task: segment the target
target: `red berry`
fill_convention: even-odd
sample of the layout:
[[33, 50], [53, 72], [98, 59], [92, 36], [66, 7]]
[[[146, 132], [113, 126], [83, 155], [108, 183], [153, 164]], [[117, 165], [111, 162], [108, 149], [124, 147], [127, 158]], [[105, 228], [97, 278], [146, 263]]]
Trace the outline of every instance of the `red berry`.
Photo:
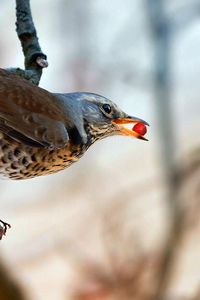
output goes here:
[[142, 123], [138, 122], [140, 123], [135, 124], [132, 129], [132, 130], [136, 132], [140, 135], [142, 136], [146, 134], [147, 130], [146, 126]]

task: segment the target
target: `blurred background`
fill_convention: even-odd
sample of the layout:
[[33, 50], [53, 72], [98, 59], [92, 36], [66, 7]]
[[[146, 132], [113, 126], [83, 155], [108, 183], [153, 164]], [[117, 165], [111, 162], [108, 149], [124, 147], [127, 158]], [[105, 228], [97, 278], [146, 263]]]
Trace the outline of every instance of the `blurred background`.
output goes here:
[[[154, 300], [200, 300], [200, 133], [200, 83], [200, 3], [196, 0], [89, 0], [85, 1], [77, 0], [35, 0], [30, 3], [42, 50], [48, 55], [49, 67], [43, 73], [40, 86], [54, 92], [88, 91], [100, 94], [115, 101], [124, 111], [144, 119], [151, 124], [148, 134], [149, 143], [119, 136], [106, 139], [93, 145], [81, 160], [68, 169], [57, 174], [24, 181], [0, 181], [1, 200], [0, 205], [0, 218], [12, 224], [12, 228], [0, 243], [0, 299], [33, 300], [114, 300], [119, 299]], [[23, 67], [23, 56], [15, 30], [15, 1], [1, 0], [0, 7], [0, 64], [1, 68], [14, 67]]]

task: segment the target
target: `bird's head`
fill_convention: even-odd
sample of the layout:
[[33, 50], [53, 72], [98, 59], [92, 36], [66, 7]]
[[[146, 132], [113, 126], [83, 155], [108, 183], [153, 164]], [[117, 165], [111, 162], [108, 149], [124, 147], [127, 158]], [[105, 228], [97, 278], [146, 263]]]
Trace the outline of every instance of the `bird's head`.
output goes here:
[[128, 128], [129, 126], [139, 122], [145, 125], [149, 125], [146, 121], [129, 115], [123, 112], [116, 104], [102, 96], [96, 94], [88, 93], [76, 93], [76, 99], [79, 99], [81, 106], [82, 114], [84, 121], [85, 128], [86, 132], [90, 137], [94, 141], [104, 138], [108, 136], [117, 135], [121, 135], [133, 137], [144, 140], [147, 140], [143, 136], [132, 130]]

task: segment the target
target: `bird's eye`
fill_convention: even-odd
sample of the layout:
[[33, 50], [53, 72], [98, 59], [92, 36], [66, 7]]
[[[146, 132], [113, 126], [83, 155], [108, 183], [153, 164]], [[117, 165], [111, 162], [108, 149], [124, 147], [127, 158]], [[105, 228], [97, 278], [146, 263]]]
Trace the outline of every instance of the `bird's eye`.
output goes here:
[[107, 114], [110, 114], [112, 110], [110, 105], [108, 104], [103, 104], [102, 107], [103, 111]]

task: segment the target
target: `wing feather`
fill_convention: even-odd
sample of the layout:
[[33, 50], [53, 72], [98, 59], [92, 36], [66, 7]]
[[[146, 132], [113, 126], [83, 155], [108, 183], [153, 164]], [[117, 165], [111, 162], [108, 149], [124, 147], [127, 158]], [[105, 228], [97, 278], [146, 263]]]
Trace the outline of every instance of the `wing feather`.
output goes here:
[[[20, 141], [22, 142], [26, 140], [26, 138], [35, 142], [44, 147], [57, 148], [63, 148], [68, 142], [69, 138], [67, 130], [65, 126], [65, 116], [63, 111], [60, 106], [56, 103], [57, 101], [56, 96], [45, 90], [32, 84], [26, 80], [16, 75], [4, 70], [0, 69], [0, 130], [6, 134], [13, 138], [17, 135], [21, 137]], [[15, 133], [13, 137], [13, 132]]]

